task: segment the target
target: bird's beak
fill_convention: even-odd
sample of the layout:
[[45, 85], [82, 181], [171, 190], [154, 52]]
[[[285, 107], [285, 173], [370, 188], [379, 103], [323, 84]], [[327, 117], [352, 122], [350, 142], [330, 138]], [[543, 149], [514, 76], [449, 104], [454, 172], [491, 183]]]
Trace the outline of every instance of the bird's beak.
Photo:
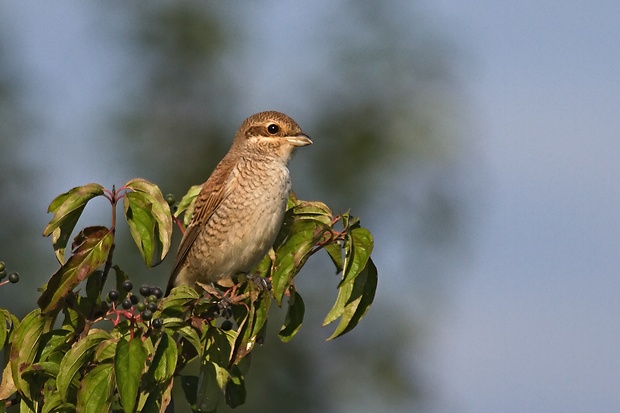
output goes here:
[[303, 134], [298, 134], [300, 135], [293, 136], [289, 136], [282, 138], [284, 139], [290, 144], [294, 146], [305, 146], [309, 145], [313, 143], [309, 137], [307, 135]]

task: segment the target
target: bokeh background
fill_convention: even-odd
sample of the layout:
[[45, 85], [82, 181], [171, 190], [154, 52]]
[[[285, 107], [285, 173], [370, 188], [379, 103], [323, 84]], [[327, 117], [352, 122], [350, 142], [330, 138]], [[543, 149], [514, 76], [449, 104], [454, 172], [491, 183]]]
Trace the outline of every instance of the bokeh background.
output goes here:
[[[335, 211], [351, 209], [375, 235], [375, 256], [380, 278], [374, 306], [358, 328], [341, 339], [324, 343], [331, 330], [319, 327], [336, 294], [336, 281], [325, 257], [314, 257], [298, 279], [308, 313], [298, 337], [284, 346], [272, 333], [255, 353], [248, 377], [248, 404], [234, 411], [357, 412], [620, 412], [620, 213], [620, 5], [616, 0], [495, 2], [486, 0], [454, 1], [316, 1], [308, 2], [131, 2], [25, 1], [0, 3], [0, 258], [21, 275], [21, 283], [0, 288], [0, 305], [22, 316], [36, 304], [37, 290], [57, 268], [49, 241], [40, 235], [49, 217], [45, 208], [58, 193], [89, 182], [118, 186], [138, 175], [181, 197], [190, 185], [204, 181], [229, 145], [235, 130], [245, 117], [260, 110], [277, 109], [295, 118], [316, 143], [299, 151], [291, 166], [294, 188], [300, 198], [326, 201]], [[171, 260], [150, 271], [143, 268], [125, 229], [121, 231], [116, 257], [136, 281], [165, 285]], [[79, 225], [109, 224], [109, 208], [103, 200], [92, 201]]]

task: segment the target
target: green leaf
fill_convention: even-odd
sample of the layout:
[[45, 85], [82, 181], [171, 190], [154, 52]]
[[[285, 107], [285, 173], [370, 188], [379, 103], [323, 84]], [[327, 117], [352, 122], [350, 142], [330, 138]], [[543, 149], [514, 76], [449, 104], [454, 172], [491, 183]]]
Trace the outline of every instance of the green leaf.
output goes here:
[[23, 377], [29, 380], [35, 380], [38, 378], [45, 376], [56, 379], [59, 373], [59, 364], [52, 362], [43, 362], [39, 363], [35, 363], [31, 365], [21, 373]]
[[279, 306], [281, 305], [283, 296], [291, 281], [309, 257], [315, 244], [323, 238], [323, 234], [329, 228], [323, 223], [313, 219], [299, 219], [293, 221], [288, 230], [289, 232], [282, 244], [277, 247], [276, 254], [276, 259], [274, 263], [272, 273], [273, 294]]
[[185, 376], [180, 376], [181, 380], [181, 385], [186, 399], [191, 406], [195, 408], [198, 389], [198, 383], [199, 379], [197, 376], [183, 375]]
[[232, 348], [231, 337], [225, 332], [217, 328], [210, 328], [205, 332], [204, 350], [199, 373], [199, 378], [197, 386], [196, 408], [201, 411], [214, 411], [223, 398], [225, 389], [229, 378], [227, 367]]
[[98, 413], [111, 411], [112, 400], [114, 385], [114, 381], [110, 379], [113, 375], [113, 364], [100, 364], [88, 373], [81, 382], [80, 388], [77, 394], [77, 398], [76, 413]]
[[278, 335], [281, 341], [286, 342], [291, 340], [300, 328], [303, 321], [305, 310], [305, 306], [302, 298], [292, 285], [290, 291], [288, 309], [285, 319], [285, 321]]
[[103, 341], [111, 337], [109, 333], [100, 329], [91, 329], [86, 336], [75, 343], [63, 358], [60, 364], [57, 380], [57, 386], [59, 394], [64, 401], [67, 401], [67, 394], [71, 385], [80, 384], [75, 382], [78, 373], [90, 358], [98, 344]]
[[36, 413], [32, 404], [30, 400], [22, 398], [20, 402], [20, 408], [19, 412], [22, 413]]
[[125, 413], [132, 413], [136, 405], [139, 386], [142, 374], [145, 368], [145, 363], [148, 355], [145, 347], [140, 337], [136, 337], [128, 342], [124, 339], [120, 340], [117, 346], [114, 362], [114, 367], [117, 386], [121, 404]]
[[199, 376], [199, 380], [197, 386], [196, 409], [200, 411], [210, 412], [215, 410], [220, 402], [223, 398], [224, 394], [223, 388], [226, 386], [226, 382], [228, 378], [228, 374], [226, 370], [211, 361], [203, 360], [200, 367]]
[[148, 372], [148, 376], [154, 381], [158, 383], [166, 383], [173, 377], [176, 367], [178, 353], [176, 343], [172, 337], [172, 336], [167, 333], [163, 333], [159, 341]]
[[230, 373], [230, 377], [226, 385], [225, 394], [226, 401], [227, 405], [233, 408], [237, 407], [245, 403], [246, 398], [247, 394], [245, 387], [245, 383], [244, 378], [238, 366], [234, 365], [231, 369]]
[[291, 210], [296, 219], [313, 219], [319, 221], [328, 226], [331, 226], [333, 218], [332, 213], [329, 207], [323, 203], [318, 201], [298, 201], [297, 204], [292, 207]]
[[103, 195], [104, 189], [101, 185], [93, 183], [74, 188], [60, 195], [53, 200], [48, 207], [48, 212], [55, 214], [44, 230], [43, 235], [46, 236], [53, 234], [52, 240], [56, 257], [62, 265], [65, 261], [64, 256], [65, 249], [71, 234], [82, 212], [88, 201], [98, 196]]
[[58, 394], [54, 392], [50, 389], [54, 388], [53, 383], [49, 383], [45, 386], [44, 397], [44, 402], [42, 408], [41, 413], [49, 413], [70, 412], [76, 410], [71, 408], [72, 405], [68, 403], [64, 403]]
[[200, 294], [192, 287], [188, 286], [180, 286], [172, 289], [168, 295], [161, 300], [161, 308], [163, 312], [171, 308], [175, 308], [175, 312], [191, 302], [196, 300], [200, 298]]
[[[172, 230], [173, 230], [171, 211], [160, 190], [157, 186], [143, 179], [138, 178], [128, 182], [125, 187], [134, 191], [126, 193], [124, 202], [125, 210], [125, 214], [129, 224], [131, 233], [136, 243], [142, 252], [147, 266], [150, 267], [153, 260], [153, 253], [155, 244], [159, 247], [160, 253], [155, 265], [162, 261], [168, 253], [171, 243]], [[142, 217], [132, 223], [128, 212], [132, 207], [139, 209], [138, 216], [145, 212], [149, 215], [149, 219], [146, 220]], [[142, 244], [153, 245], [150, 254], [145, 253], [148, 249], [141, 248]], [[148, 224], [147, 228], [132, 228], [132, 226], [138, 227], [142, 224]], [[150, 239], [143, 239], [140, 235], [148, 234]]]
[[309, 215], [320, 215], [331, 216], [332, 212], [330, 208], [324, 203], [319, 201], [300, 201], [299, 199], [292, 209], [296, 215], [308, 214]]
[[[257, 297], [250, 300], [246, 300], [244, 306], [238, 306], [233, 309], [233, 315], [238, 327], [237, 332], [230, 331], [226, 333], [231, 342], [233, 347], [233, 351], [230, 357], [229, 364], [236, 364], [251, 352], [256, 344], [261, 342], [264, 335], [271, 301], [271, 296], [265, 290], [257, 294], [255, 290], [250, 290], [250, 296]], [[249, 285], [254, 285], [250, 282]]]
[[6, 309], [0, 308], [0, 326], [0, 349], [6, 344], [11, 343], [12, 341], [11, 337], [19, 323], [18, 319]]
[[345, 252], [344, 271], [343, 278], [339, 285], [340, 286], [349, 282], [355, 278], [362, 270], [366, 265], [372, 251], [374, 243], [371, 233], [365, 228], [358, 227], [351, 230], [347, 235], [345, 243]]
[[48, 283], [46, 288], [39, 299], [38, 303], [43, 313], [47, 313], [53, 310], [59, 306], [70, 291], [99, 267], [104, 264], [114, 241], [114, 237], [113, 232], [104, 227], [97, 226], [86, 228], [76, 236], [74, 243], [74, 253], [64, 265], [53, 275]]
[[329, 256], [334, 264], [336, 268], [336, 273], [340, 273], [344, 267], [342, 254], [342, 250], [341, 246], [339, 242], [333, 242], [335, 243], [328, 244], [323, 247], [327, 252]]
[[8, 320], [6, 320], [5, 314], [4, 310], [0, 309], [0, 349], [4, 346], [6, 338], [7, 338], [10, 325]]
[[20, 324], [16, 329], [14, 338], [10, 353], [10, 361], [14, 384], [21, 393], [27, 398], [31, 400], [37, 397], [30, 393], [30, 383], [22, 377], [22, 372], [32, 365], [38, 351], [42, 335], [49, 330], [55, 318], [51, 316], [42, 316], [40, 309], [35, 309], [24, 317]]
[[142, 413], [161, 413], [165, 412], [167, 407], [171, 401], [171, 393], [174, 382], [175, 381], [171, 380], [167, 387], [163, 389], [158, 388], [154, 389], [149, 389], [148, 393], [148, 397], [144, 405], [140, 411]]
[[125, 216], [133, 239], [141, 253], [146, 265], [150, 268], [153, 261], [153, 255], [156, 247], [155, 234], [154, 234], [156, 223], [152, 213], [152, 206], [145, 198], [144, 194], [133, 192], [125, 193], [124, 202]]
[[125, 184], [125, 187], [131, 189], [137, 193], [144, 194], [146, 199], [151, 203], [153, 216], [157, 225], [156, 230], [163, 249], [160, 258], [163, 260], [169, 250], [172, 232], [172, 217], [170, 207], [160, 190], [155, 184], [140, 178], [136, 178]]
[[123, 291], [123, 289], [122, 285], [124, 281], [129, 280], [130, 276], [117, 265], [116, 264], [111, 267], [115, 272], [115, 280], [116, 290], [119, 291]]
[[183, 222], [186, 227], [189, 223], [193, 214], [194, 207], [196, 199], [202, 189], [202, 185], [195, 185], [190, 188], [186, 194], [181, 200], [178, 205], [174, 215], [177, 218], [183, 213], [185, 212]]
[[339, 294], [337, 298], [336, 303], [326, 318], [323, 323], [324, 326], [333, 321], [337, 318], [341, 317], [340, 321], [336, 329], [328, 339], [331, 340], [348, 332], [354, 328], [367, 312], [374, 298], [377, 285], [377, 270], [371, 258], [369, 258], [365, 267], [354, 280], [340, 287]]
[[104, 340], [98, 344], [95, 350], [93, 360], [95, 363], [99, 363], [111, 360], [114, 358], [116, 352], [116, 348], [118, 340], [114, 338], [109, 338], [111, 339]]
[[2, 379], [0, 382], [0, 407], [4, 405], [4, 401], [13, 395], [17, 390], [13, 378], [12, 368], [11, 363], [7, 363], [1, 375]]

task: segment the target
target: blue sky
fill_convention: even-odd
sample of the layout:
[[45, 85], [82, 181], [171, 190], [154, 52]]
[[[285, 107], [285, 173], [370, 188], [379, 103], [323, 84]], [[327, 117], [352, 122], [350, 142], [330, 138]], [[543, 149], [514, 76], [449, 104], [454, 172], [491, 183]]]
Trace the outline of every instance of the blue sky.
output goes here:
[[438, 21], [460, 41], [460, 46], [474, 57], [474, 72], [467, 88], [477, 129], [476, 142], [489, 178], [486, 204], [477, 219], [474, 239], [475, 261], [457, 290], [453, 311], [441, 322], [442, 338], [434, 356], [441, 366], [438, 373], [455, 411], [482, 412], [589, 412], [611, 412], [620, 409], [620, 395], [616, 388], [620, 379], [620, 307], [620, 220], [617, 213], [620, 200], [620, 73], [620, 4], [611, 1], [571, 2], [544, 1], [540, 2], [443, 1], [427, 7], [438, 12]]
[[[481, 168], [484, 197], [470, 223], [472, 258], [457, 271], [447, 309], [437, 316], [435, 338], [429, 346], [426, 369], [437, 388], [437, 412], [620, 412], [620, 271], [620, 46], [620, 4], [616, 1], [514, 1], [421, 1], [418, 5], [438, 32], [455, 44], [463, 57], [462, 88], [471, 124], [465, 133], [474, 154], [470, 168]], [[39, 163], [55, 150], [54, 142], [60, 135], [76, 154], [93, 148], [85, 125], [96, 129], [97, 113], [116, 98], [106, 84], [118, 74], [110, 43], [94, 35], [82, 35], [81, 26], [98, 24], [84, 6], [58, 8], [47, 3], [17, 2], [3, 6], [14, 46], [19, 50], [17, 65], [28, 68], [31, 88], [39, 96], [32, 106], [46, 106], [45, 133], [36, 143]], [[46, 209], [45, 201], [63, 189], [84, 183], [80, 179], [87, 172], [93, 182], [121, 182], [125, 174], [106, 163], [124, 164], [122, 158], [88, 165], [89, 171], [57, 171], [38, 210]], [[110, 57], [95, 61], [79, 51], [94, 47]], [[67, 116], [82, 119], [76, 124], [65, 124]], [[41, 216], [41, 228], [47, 217]]]

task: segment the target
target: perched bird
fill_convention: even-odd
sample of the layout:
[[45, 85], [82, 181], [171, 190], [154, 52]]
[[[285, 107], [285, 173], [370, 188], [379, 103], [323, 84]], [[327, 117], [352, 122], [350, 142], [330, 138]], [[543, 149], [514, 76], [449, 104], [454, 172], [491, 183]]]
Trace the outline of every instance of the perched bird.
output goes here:
[[296, 147], [313, 144], [293, 119], [279, 112], [267, 111], [255, 114], [246, 119], [237, 131], [230, 149], [204, 184], [196, 200], [193, 216], [183, 236], [168, 285], [166, 295], [175, 286], [186, 285], [191, 286], [212, 284], [231, 285], [234, 278], [239, 274], [248, 274], [260, 261], [272, 246], [283, 220], [291, 185], [289, 172], [287, 165]]

